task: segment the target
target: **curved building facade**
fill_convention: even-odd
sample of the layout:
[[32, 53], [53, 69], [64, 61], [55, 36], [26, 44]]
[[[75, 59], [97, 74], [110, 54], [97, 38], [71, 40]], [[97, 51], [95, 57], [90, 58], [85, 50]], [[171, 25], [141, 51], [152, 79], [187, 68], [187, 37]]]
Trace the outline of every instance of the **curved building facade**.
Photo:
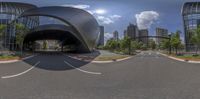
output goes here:
[[[63, 45], [71, 44], [76, 45], [76, 49], [81, 52], [91, 52], [94, 48], [98, 42], [99, 34], [99, 26], [96, 20], [91, 14], [84, 10], [70, 7], [53, 6], [45, 7], [37, 7], [33, 5], [29, 4], [20, 3], [8, 2], [0, 2], [1, 6], [0, 4], [1, 9], [0, 16], [1, 24], [5, 24], [10, 28], [6, 29], [5, 37], [3, 37], [5, 40], [3, 45], [10, 46], [6, 48], [13, 49], [14, 49], [15, 41], [15, 30], [12, 24], [14, 20], [14, 22], [21, 23], [25, 25], [30, 31], [30, 32], [26, 34], [24, 43], [28, 46], [31, 41], [32, 44], [35, 40], [39, 40], [52, 39], [59, 40], [61, 41]], [[40, 26], [40, 16], [48, 17], [56, 19], [65, 23], [61, 25], [57, 24], [51, 24], [44, 26]], [[70, 42], [72, 41], [77, 41], [74, 43]], [[2, 17], [5, 15], [3, 19]]]
[[191, 39], [192, 36], [195, 29], [197, 29], [197, 28], [200, 24], [200, 2], [186, 2], [183, 6], [182, 11], [183, 21], [184, 25], [185, 37], [186, 50], [189, 51], [193, 49], [194, 49], [195, 46], [192, 44]]
[[30, 9], [37, 8], [36, 6], [29, 4], [13, 2], [0, 2], [0, 25], [5, 27], [1, 31], [0, 44], [1, 50], [14, 50], [16, 46], [15, 43], [15, 28], [13, 24], [14, 22], [19, 23], [20, 23], [24, 24], [27, 28], [31, 28], [35, 27], [39, 25], [39, 21], [38, 17], [24, 18], [18, 19], [19, 16], [24, 12]]

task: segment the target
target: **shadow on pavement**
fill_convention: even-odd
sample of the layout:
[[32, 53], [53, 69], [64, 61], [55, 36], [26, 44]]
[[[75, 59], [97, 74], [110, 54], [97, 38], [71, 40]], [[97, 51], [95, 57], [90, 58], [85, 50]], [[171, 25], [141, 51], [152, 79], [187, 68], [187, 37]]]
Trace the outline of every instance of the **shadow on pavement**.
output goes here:
[[[37, 56], [34, 57], [26, 60], [24, 60], [24, 62], [31, 65], [32, 66], [34, 66], [37, 62], [41, 62], [36, 66], [34, 67], [47, 70], [56, 71], [60, 71], [69, 70], [81, 67], [91, 62], [93, 60], [89, 61], [86, 61], [88, 62], [78, 60], [73, 58], [68, 57], [68, 55], [69, 53], [53, 52], [37, 52]], [[85, 54], [83, 55], [93, 55], [93, 57], [96, 57], [100, 55], [101, 54], [97, 51], [94, 52]], [[63, 61], [65, 61], [70, 64], [67, 64]], [[75, 54], [78, 55], [80, 54]]]

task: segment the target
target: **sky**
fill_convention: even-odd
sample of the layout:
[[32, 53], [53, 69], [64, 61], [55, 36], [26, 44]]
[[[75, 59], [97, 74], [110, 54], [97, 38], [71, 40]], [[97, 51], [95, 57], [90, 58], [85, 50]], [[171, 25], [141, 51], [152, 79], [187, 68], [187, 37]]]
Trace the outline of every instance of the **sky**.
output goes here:
[[182, 32], [181, 37], [184, 38], [183, 23], [182, 21], [181, 10], [182, 7], [185, 2], [198, 1], [200, 1], [200, 0], [0, 0], [1, 1], [19, 2], [30, 3], [36, 5], [40, 7], [45, 6], [70, 6], [83, 9], [87, 11], [93, 15], [98, 21], [99, 24], [105, 27], [105, 38], [106, 40], [113, 36], [112, 35], [112, 34], [116, 29], [119, 33], [121, 39], [123, 36], [123, 32], [127, 27], [130, 23], [137, 24], [140, 29], [148, 29], [149, 31], [149, 35], [155, 35], [155, 29], [156, 27], [160, 27], [168, 29], [169, 32], [174, 32], [177, 30], [181, 30]]

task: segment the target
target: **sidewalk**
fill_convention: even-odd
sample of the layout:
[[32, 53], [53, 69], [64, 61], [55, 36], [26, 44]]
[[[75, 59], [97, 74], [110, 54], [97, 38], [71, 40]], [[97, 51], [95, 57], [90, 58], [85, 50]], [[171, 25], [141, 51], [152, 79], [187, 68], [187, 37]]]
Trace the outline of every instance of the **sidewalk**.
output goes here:
[[168, 56], [170, 55], [164, 54], [159, 52], [160, 54], [171, 59], [172, 59], [183, 62], [192, 63], [200, 63], [200, 61], [196, 61], [188, 60], [183, 59], [174, 57], [172, 56]]
[[33, 55], [29, 56], [22, 58], [11, 60], [0, 61], [0, 64], [10, 63], [14, 63], [19, 61], [28, 59], [36, 56], [37, 55]]

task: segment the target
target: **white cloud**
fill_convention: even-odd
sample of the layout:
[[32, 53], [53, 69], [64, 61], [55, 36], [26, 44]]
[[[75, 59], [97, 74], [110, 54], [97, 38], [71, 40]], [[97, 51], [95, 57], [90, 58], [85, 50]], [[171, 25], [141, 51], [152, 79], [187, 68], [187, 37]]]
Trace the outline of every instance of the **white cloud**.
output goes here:
[[119, 15], [113, 15], [109, 17], [113, 19], [118, 19], [122, 17]]
[[100, 24], [110, 24], [115, 22], [111, 19], [111, 18], [103, 16], [97, 16], [97, 20], [98, 20]]
[[140, 13], [135, 15], [137, 24], [140, 29], [145, 29], [150, 28], [153, 23], [154, 25], [154, 22], [158, 20], [159, 16], [159, 15], [160, 14], [155, 11], [144, 11]]
[[100, 9], [92, 10], [88, 9], [90, 8], [90, 5], [80, 4], [65, 4], [60, 6], [68, 7], [72, 7], [86, 10], [86, 11], [95, 16], [99, 23], [99, 24], [103, 25], [107, 24], [111, 24], [115, 22], [121, 18], [121, 16], [119, 15], [112, 15], [108, 16], [110, 15], [105, 15], [106, 12], [108, 12], [104, 9]]
[[109, 32], [105, 33], [104, 34], [104, 41], [106, 44], [107, 40], [108, 40], [113, 37], [112, 33], [107, 33]]
[[72, 7], [82, 9], [86, 9], [90, 8], [90, 5], [78, 4], [77, 5], [73, 4], [64, 4], [66, 5], [62, 5], [60, 6], [68, 7]]
[[100, 16], [98, 15], [96, 16], [98, 21], [99, 21], [100, 24], [111, 24], [115, 22], [121, 18], [121, 16], [119, 15], [103, 16]]

